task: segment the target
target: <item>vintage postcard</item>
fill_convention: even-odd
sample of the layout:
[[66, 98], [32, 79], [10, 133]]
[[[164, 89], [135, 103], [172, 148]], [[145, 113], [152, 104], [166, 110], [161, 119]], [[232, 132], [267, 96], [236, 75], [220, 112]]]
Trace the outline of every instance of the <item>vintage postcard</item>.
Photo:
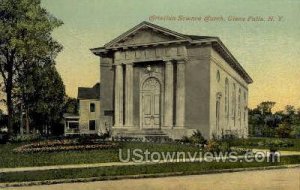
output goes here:
[[300, 189], [300, 71], [300, 0], [255, 0], [251, 1], [233, 0], [210, 1], [206, 0], [112, 0], [0, 0], [0, 189], [47, 189], [52, 190], [85, 189], [182, 190], [189, 189], [250, 190], [272, 189], [293, 190]]

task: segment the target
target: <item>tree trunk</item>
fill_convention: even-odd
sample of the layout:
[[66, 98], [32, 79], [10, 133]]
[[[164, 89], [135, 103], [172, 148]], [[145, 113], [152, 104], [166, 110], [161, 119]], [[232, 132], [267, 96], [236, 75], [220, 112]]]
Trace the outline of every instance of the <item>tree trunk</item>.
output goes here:
[[26, 130], [26, 134], [29, 134], [30, 132], [29, 119], [28, 113], [28, 109], [26, 109], [25, 114], [25, 120]]
[[11, 68], [11, 72], [8, 72], [8, 76], [6, 86], [6, 103], [8, 114], [8, 132], [10, 136], [13, 134], [13, 110], [12, 93], [12, 66]]
[[20, 135], [22, 136], [24, 133], [24, 129], [23, 126], [24, 128], [23, 121], [23, 106], [24, 105], [20, 104]]

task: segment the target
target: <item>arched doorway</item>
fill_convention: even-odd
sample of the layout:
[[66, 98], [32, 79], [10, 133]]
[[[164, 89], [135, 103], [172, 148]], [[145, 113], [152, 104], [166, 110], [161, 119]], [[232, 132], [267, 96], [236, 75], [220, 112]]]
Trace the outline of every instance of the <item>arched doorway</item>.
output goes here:
[[161, 120], [161, 85], [158, 79], [154, 77], [148, 77], [144, 82], [141, 89], [141, 119], [142, 127], [145, 128], [160, 128]]

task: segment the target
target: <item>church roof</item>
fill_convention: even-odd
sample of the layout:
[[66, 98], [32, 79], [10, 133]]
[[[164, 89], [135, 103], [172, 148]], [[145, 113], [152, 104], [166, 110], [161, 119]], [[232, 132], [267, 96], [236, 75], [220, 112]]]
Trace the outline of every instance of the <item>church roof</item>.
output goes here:
[[100, 99], [100, 83], [96, 83], [92, 88], [84, 87], [79, 87], [78, 90], [78, 97], [76, 98], [81, 99]]
[[[118, 49], [125, 49], [129, 47], [143, 46], [160, 45], [172, 43], [178, 43], [199, 44], [203, 44], [210, 43], [215, 50], [221, 55], [236, 72], [240, 74], [243, 79], [249, 84], [253, 82], [252, 78], [249, 75], [243, 68], [227, 48], [218, 37], [211, 36], [207, 36], [189, 35], [179, 33], [157, 25], [144, 21], [126, 32], [122, 34], [106, 44], [102, 47], [94, 48], [90, 50], [96, 55], [101, 55], [108, 52], [112, 51], [116, 51]], [[142, 44], [135, 44], [123, 45], [122, 41], [123, 42], [128, 39], [140, 30], [145, 28], [149, 28], [155, 31], [163, 34], [170, 37], [173, 40], [165, 41], [159, 41], [154, 43]]]

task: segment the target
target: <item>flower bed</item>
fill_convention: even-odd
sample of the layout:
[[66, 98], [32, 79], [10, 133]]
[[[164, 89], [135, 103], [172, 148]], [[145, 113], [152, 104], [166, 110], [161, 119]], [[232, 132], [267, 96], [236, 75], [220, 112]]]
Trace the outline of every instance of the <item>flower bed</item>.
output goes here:
[[50, 140], [33, 143], [24, 145], [14, 149], [13, 151], [17, 153], [29, 153], [46, 152], [67, 151], [86, 150], [101, 149], [105, 149], [116, 148], [120, 145], [114, 142], [103, 142], [91, 141], [87, 143], [83, 143], [79, 141], [81, 140], [75, 139], [67, 139], [65, 140]]

